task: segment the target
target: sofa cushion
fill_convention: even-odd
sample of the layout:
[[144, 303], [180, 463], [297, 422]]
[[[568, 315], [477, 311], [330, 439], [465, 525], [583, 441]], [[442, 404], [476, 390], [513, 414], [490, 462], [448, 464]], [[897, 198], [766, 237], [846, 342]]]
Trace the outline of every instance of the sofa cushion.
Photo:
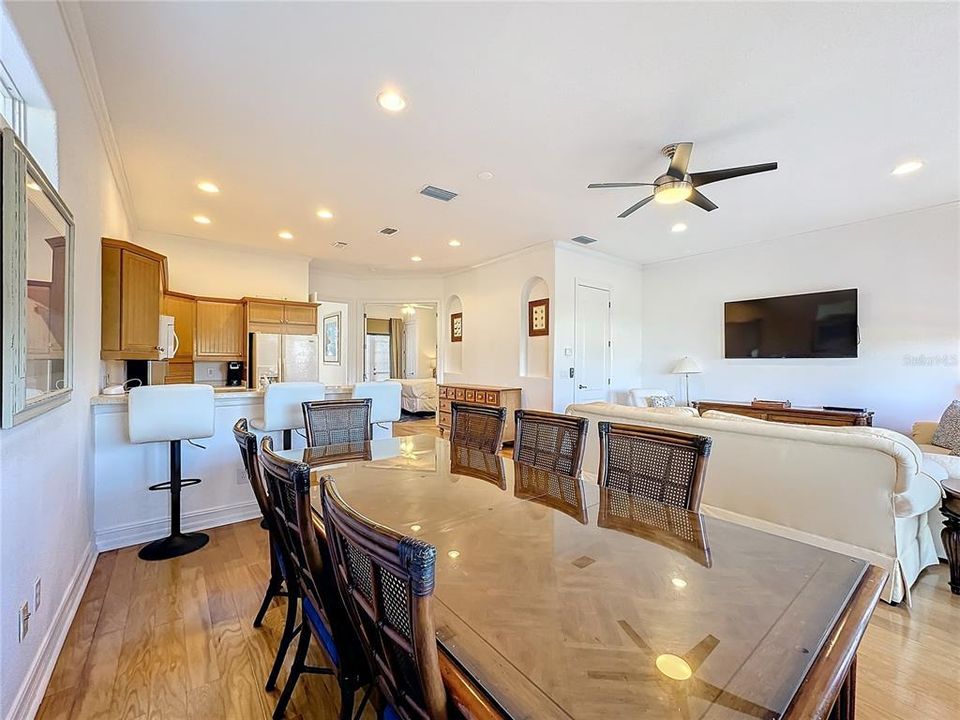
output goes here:
[[949, 478], [960, 479], [960, 456], [950, 454], [950, 450], [932, 445], [919, 445], [924, 455], [924, 471], [929, 464], [935, 464], [943, 468]]
[[683, 406], [665, 407], [642, 407], [626, 406], [612, 403], [598, 402], [570, 406], [566, 413], [576, 415], [576, 408], [582, 408], [586, 411], [600, 415], [609, 415], [614, 416], [610, 421], [628, 423], [635, 419], [639, 422], [645, 417], [655, 416], [672, 415], [687, 417], [700, 417], [696, 408]]
[[960, 455], [960, 400], [954, 400], [945, 410], [931, 441], [933, 445], [949, 449], [953, 455]]
[[700, 416], [706, 419], [726, 420], [738, 422], [752, 422], [761, 423], [768, 422], [762, 419], [738, 414], [715, 410], [708, 410]]

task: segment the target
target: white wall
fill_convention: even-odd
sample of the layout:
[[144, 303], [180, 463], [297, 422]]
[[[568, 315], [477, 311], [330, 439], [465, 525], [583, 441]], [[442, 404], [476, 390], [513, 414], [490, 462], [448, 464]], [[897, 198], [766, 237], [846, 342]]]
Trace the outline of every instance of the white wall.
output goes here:
[[457, 373], [444, 371], [444, 381], [518, 387], [523, 389], [523, 403], [526, 408], [549, 409], [552, 405], [552, 385], [550, 377], [525, 377], [521, 375], [521, 348], [527, 342], [523, 332], [526, 307], [524, 296], [529, 278], [540, 276], [549, 288], [554, 281], [554, 247], [550, 244], [543, 244], [498, 260], [445, 278], [444, 283], [445, 304], [440, 311], [441, 356], [450, 355], [442, 351], [449, 345], [449, 298], [456, 295], [462, 304], [463, 328], [461, 371]]
[[627, 391], [639, 385], [641, 374], [641, 323], [642, 279], [640, 267], [627, 261], [575, 246], [566, 244], [557, 246], [554, 297], [551, 305], [554, 364], [553, 383], [553, 407], [556, 412], [561, 412], [575, 400], [575, 380], [569, 377], [569, 368], [574, 367], [575, 355], [566, 355], [567, 348], [575, 352], [576, 285], [580, 283], [610, 290], [611, 304], [610, 320], [611, 358], [611, 380], [609, 401], [626, 403]]
[[343, 303], [321, 300], [318, 313], [319, 331], [321, 338], [321, 347], [323, 343], [323, 317], [337, 313], [341, 313], [340, 324], [341, 339], [340, 360], [339, 364], [330, 364], [324, 363], [321, 355], [320, 380], [327, 385], [339, 385], [348, 383], [348, 367], [347, 360], [349, 321], [349, 307], [347, 303]]
[[[100, 328], [99, 296], [101, 235], [128, 239], [128, 226], [98, 131], [56, 3], [12, 3], [7, 6], [58, 114], [60, 192], [76, 219], [74, 344], [75, 348], [74, 390], [71, 402], [16, 428], [0, 431], [0, 619], [0, 716], [7, 718], [26, 678], [43, 683], [43, 672], [35, 666], [45, 642], [47, 657], [56, 652], [58, 639], [50, 632], [65, 629], [54, 620], [69, 621], [67, 602], [77, 599], [82, 588], [71, 588], [71, 583], [92, 559], [93, 494], [90, 397], [98, 392]], [[30, 631], [23, 643], [17, 643], [16, 607], [28, 598], [32, 609], [33, 585], [38, 577], [42, 579], [43, 604], [30, 620]]]
[[[790, 400], [794, 405], [833, 405], [865, 407], [876, 411], [875, 424], [907, 432], [915, 419], [937, 419], [946, 405], [960, 393], [957, 361], [960, 338], [960, 231], [956, 204], [853, 224], [678, 261], [643, 267], [643, 385], [678, 390], [677, 377], [667, 374], [680, 355], [691, 355], [703, 365], [704, 374], [690, 378], [692, 398], [750, 401], [754, 397]], [[826, 360], [723, 360], [723, 301], [850, 287], [859, 288], [861, 342], [858, 359]]]
[[134, 243], [165, 255], [168, 259], [169, 288], [174, 291], [215, 297], [236, 298], [247, 296], [266, 297], [306, 302], [309, 294], [310, 258], [259, 250], [182, 236], [140, 231], [134, 238]]
[[439, 306], [443, 295], [443, 279], [433, 276], [386, 276], [376, 273], [360, 276], [327, 272], [320, 261], [315, 261], [310, 264], [309, 290], [330, 301], [344, 303], [348, 309], [349, 323], [342, 327], [343, 338], [342, 351], [345, 355], [346, 382], [353, 383], [362, 378], [363, 308], [365, 303], [380, 301], [388, 304], [433, 302]]

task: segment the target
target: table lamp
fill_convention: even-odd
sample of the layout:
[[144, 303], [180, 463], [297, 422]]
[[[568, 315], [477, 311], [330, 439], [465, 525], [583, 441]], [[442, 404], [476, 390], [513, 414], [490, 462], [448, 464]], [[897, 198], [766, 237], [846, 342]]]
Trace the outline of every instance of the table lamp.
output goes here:
[[698, 374], [702, 372], [701, 368], [695, 360], [688, 356], [683, 356], [674, 367], [670, 374], [682, 374], [684, 377], [684, 405], [689, 405], [689, 374]]

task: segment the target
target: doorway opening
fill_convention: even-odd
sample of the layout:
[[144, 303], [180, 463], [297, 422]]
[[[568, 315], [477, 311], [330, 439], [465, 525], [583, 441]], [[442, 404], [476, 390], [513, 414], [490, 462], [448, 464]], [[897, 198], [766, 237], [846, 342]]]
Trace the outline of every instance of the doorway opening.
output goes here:
[[364, 331], [362, 379], [367, 382], [398, 381], [402, 384], [401, 398], [402, 420], [434, 416], [437, 409], [437, 377], [438, 321], [437, 303], [428, 302], [408, 302], [404, 303], [369, 303], [364, 305], [363, 327]]

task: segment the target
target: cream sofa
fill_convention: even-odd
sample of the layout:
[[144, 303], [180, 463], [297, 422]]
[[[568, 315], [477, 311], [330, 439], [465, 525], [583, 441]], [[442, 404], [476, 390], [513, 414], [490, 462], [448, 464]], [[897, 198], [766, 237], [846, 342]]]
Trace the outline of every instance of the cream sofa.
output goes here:
[[[917, 444], [923, 454], [925, 461], [935, 463], [944, 468], [947, 476], [953, 479], [960, 479], [960, 456], [951, 455], [949, 450], [932, 444], [932, 438], [939, 424], [938, 422], [921, 421], [914, 424], [912, 431], [913, 439]], [[928, 520], [933, 536], [935, 547], [939, 557], [945, 558], [946, 554], [941, 539], [941, 533], [943, 526], [943, 518], [938, 505], [929, 512]]]
[[824, 428], [775, 423], [709, 411], [701, 418], [693, 408], [643, 408], [603, 403], [569, 405], [567, 413], [588, 418], [591, 422], [583, 468], [594, 479], [599, 467], [598, 421], [648, 425], [708, 436], [714, 439], [702, 499], [705, 513], [867, 560], [887, 570], [889, 577], [882, 596], [888, 602], [910, 601], [909, 589], [922, 569], [938, 562], [928, 521], [928, 512], [940, 503], [940, 482], [946, 471], [925, 459], [913, 440], [893, 431], [871, 428]]

